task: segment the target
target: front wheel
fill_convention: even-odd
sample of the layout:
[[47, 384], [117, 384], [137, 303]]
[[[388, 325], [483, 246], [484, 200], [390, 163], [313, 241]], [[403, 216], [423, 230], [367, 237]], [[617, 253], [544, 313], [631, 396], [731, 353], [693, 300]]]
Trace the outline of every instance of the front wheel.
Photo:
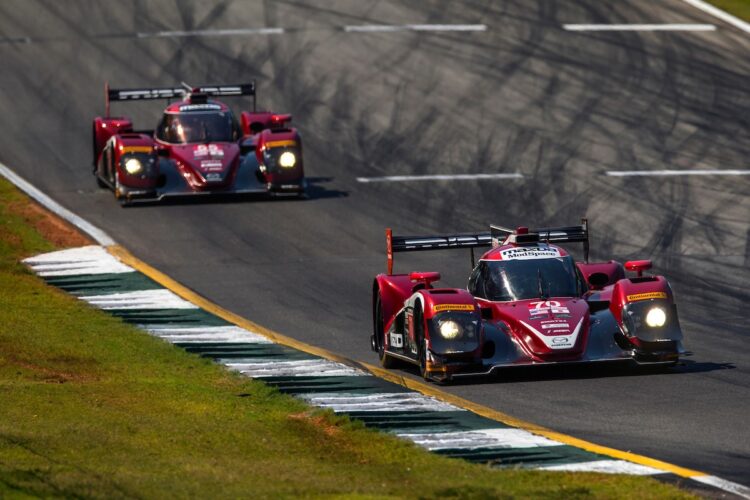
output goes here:
[[95, 174], [97, 185], [99, 188], [106, 189], [110, 187], [96, 174]]
[[414, 311], [414, 318], [413, 318], [415, 330], [415, 336], [417, 340], [417, 346], [418, 356], [420, 375], [426, 380], [430, 380], [429, 373], [427, 367], [427, 348], [424, 333], [424, 320], [421, 306], [417, 306]]
[[373, 314], [373, 338], [374, 346], [377, 352], [381, 366], [388, 369], [393, 368], [397, 366], [397, 362], [395, 359], [388, 355], [385, 349], [385, 333], [384, 329], [385, 321], [383, 315], [380, 291], [378, 289]]

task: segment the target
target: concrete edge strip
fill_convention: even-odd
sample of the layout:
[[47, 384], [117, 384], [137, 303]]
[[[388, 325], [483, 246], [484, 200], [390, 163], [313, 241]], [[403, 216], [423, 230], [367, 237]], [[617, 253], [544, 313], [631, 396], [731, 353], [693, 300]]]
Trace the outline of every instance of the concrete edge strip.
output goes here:
[[681, 0], [684, 2], [700, 10], [725, 22], [737, 28], [746, 33], [750, 33], [750, 24], [725, 11], [718, 8], [702, 0]]
[[0, 174], [33, 199], [46, 208], [61, 218], [73, 225], [92, 238], [101, 245], [106, 246], [115, 244], [115, 241], [105, 232], [64, 207], [18, 175], [5, 165], [0, 162]]
[[668, 472], [750, 499], [750, 488], [711, 475], [640, 455], [599, 445], [542, 427], [448, 393], [422, 382], [409, 379], [370, 364], [357, 362], [324, 349], [307, 344], [270, 330], [225, 309], [207, 299], [137, 258], [101, 230], [67, 209], [17, 175], [6, 166], [0, 162], [0, 174], [50, 211], [91, 236], [104, 246], [108, 252], [123, 263], [132, 267], [182, 298], [230, 323], [260, 334], [279, 344], [362, 370], [380, 378], [483, 416], [522, 430], [588, 451]]

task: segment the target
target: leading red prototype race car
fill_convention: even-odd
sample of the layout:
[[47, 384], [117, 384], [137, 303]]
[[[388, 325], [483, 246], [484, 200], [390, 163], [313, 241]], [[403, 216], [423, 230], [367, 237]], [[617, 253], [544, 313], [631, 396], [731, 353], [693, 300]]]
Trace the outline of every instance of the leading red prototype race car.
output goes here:
[[[373, 285], [373, 330], [371, 345], [384, 367], [392, 367], [398, 359], [418, 365], [423, 377], [441, 382], [464, 376], [489, 374], [499, 368], [542, 364], [629, 361], [641, 364], [673, 365], [684, 351], [681, 330], [671, 288], [664, 277], [642, 275], [652, 265], [650, 260], [628, 261], [624, 265], [615, 261], [588, 263], [589, 237], [586, 219], [581, 226], [529, 230], [523, 226], [513, 230], [494, 226], [486, 233], [444, 236], [398, 237], [387, 230], [388, 274], [378, 274]], [[483, 246], [492, 246], [472, 269], [467, 289], [439, 288], [432, 285], [441, 278], [438, 272], [413, 272], [409, 274], [392, 274], [394, 252], [463, 248], [472, 249]], [[582, 242], [584, 247], [584, 262], [575, 262], [566, 250], [555, 243]], [[636, 276], [626, 277], [625, 269], [636, 272]]]
[[[255, 111], [255, 83], [193, 87], [132, 89], [111, 89], [105, 86], [106, 116], [94, 118], [93, 132], [94, 174], [100, 187], [110, 188], [122, 205], [140, 201], [155, 201], [171, 196], [266, 193], [277, 196], [304, 196], [306, 187], [303, 167], [301, 139], [296, 129], [286, 126], [292, 115]], [[135, 130], [129, 117], [110, 117], [110, 101], [133, 101], [163, 99], [170, 101], [156, 129], [145, 131]], [[228, 106], [210, 97], [253, 96], [253, 112], [241, 112], [239, 124]]]

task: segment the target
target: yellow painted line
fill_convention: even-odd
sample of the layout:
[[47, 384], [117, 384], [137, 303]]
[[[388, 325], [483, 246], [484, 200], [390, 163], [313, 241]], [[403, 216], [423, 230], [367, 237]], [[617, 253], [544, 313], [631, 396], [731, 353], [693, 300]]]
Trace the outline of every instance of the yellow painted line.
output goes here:
[[113, 245], [105, 248], [113, 255], [184, 299], [225, 320], [236, 325], [261, 334], [278, 343], [314, 355], [361, 369], [383, 379], [465, 409], [490, 419], [572, 446], [591, 452], [631, 462], [689, 478], [708, 476], [708, 474], [633, 453], [599, 445], [536, 425], [443, 391], [432, 385], [398, 375], [398, 374], [370, 364], [354, 361], [321, 348], [315, 347], [270, 330], [227, 310], [205, 298], [137, 258], [124, 248], [118, 245]]

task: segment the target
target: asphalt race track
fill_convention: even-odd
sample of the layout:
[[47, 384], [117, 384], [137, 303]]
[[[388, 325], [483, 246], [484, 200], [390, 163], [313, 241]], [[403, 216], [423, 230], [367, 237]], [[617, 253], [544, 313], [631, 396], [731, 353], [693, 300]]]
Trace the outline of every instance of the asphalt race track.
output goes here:
[[[750, 176], [608, 177], [607, 171], [640, 170], [747, 169], [750, 152], [750, 36], [678, 0], [605, 2], [593, 1], [292, 1], [54, 1], [6, 0], [0, 3], [0, 160], [73, 211], [104, 229], [140, 258], [230, 310], [284, 334], [368, 363], [378, 361], [369, 349], [371, 281], [385, 267], [383, 228], [391, 226], [398, 235], [484, 230], [487, 225], [570, 225], [589, 217], [594, 259], [653, 258], [656, 272], [668, 275], [675, 291], [691, 357], [668, 373], [631, 372], [623, 369], [549, 369], [501, 374], [500, 378], [447, 387], [450, 392], [513, 415], [599, 444], [629, 450], [746, 484], [750, 484], [750, 319]], [[314, 184], [308, 201], [237, 201], [120, 208], [109, 191], [99, 190], [91, 174], [91, 119], [103, 111], [103, 83], [126, 87], [238, 82], [257, 78], [260, 106], [293, 114], [305, 142], [306, 170]], [[470, 269], [468, 251], [397, 256], [396, 270], [441, 270], [446, 285], [464, 286]], [[714, 31], [648, 32], [575, 32], [562, 29], [566, 23], [696, 23], [717, 25]], [[346, 33], [347, 24], [485, 24], [486, 31]], [[521, 173], [520, 179], [360, 183], [356, 178], [400, 175], [498, 173]], [[133, 115], [138, 128], [153, 128], [163, 107], [160, 102], [115, 105], [114, 112]], [[268, 27], [286, 28], [283, 34], [248, 31]], [[234, 36], [204, 30], [245, 29]]]

